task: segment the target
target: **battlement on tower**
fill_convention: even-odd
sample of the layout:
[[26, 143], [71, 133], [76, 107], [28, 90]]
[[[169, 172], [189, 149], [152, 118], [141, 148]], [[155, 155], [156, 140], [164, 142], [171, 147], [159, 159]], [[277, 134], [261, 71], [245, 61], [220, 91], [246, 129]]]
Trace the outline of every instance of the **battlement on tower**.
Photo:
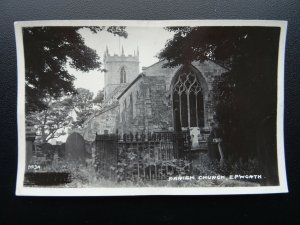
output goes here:
[[113, 61], [139, 61], [139, 51], [138, 47], [136, 52], [135, 49], [133, 55], [131, 54], [125, 55], [123, 46], [122, 49], [122, 51], [120, 55], [116, 54], [111, 55], [109, 52], [108, 47], [106, 47], [106, 50], [104, 54], [104, 62]]
[[106, 62], [111, 61], [133, 61], [135, 62], [139, 60], [139, 57], [135, 55], [119, 55], [116, 54], [112, 55], [106, 55], [104, 59], [105, 59]]

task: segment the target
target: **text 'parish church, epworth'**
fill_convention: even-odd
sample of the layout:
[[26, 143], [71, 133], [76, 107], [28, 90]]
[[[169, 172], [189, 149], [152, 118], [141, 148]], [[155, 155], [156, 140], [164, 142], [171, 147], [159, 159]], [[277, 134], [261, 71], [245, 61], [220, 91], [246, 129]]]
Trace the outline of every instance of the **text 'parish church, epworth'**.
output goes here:
[[212, 123], [214, 123], [214, 117], [212, 87], [214, 79], [226, 71], [223, 67], [211, 61], [198, 62], [194, 62], [189, 65], [170, 68], [163, 68], [165, 61], [160, 61], [148, 67], [143, 67], [142, 72], [139, 72], [139, 49], [132, 55], [125, 55], [122, 47], [122, 55], [110, 55], [107, 48], [104, 54], [105, 81], [104, 94], [104, 101], [101, 109], [91, 117], [87, 119], [81, 132], [85, 140], [94, 141], [96, 133], [100, 134], [109, 133], [117, 133], [121, 134], [132, 132], [134, 135], [136, 132], [141, 133], [168, 131], [184, 130], [188, 129], [200, 132], [200, 138], [202, 132], [209, 132]]

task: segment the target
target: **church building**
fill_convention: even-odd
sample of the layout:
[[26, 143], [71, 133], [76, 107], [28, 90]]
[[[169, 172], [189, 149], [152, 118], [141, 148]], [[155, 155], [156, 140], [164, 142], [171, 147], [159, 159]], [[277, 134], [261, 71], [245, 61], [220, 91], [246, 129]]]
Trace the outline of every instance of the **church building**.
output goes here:
[[215, 118], [214, 105], [212, 91], [213, 80], [226, 71], [223, 67], [211, 61], [198, 62], [196, 61], [188, 65], [183, 65], [172, 68], [164, 68], [165, 61], [160, 61], [148, 67], [143, 67], [140, 73], [139, 50], [135, 51], [133, 55], [125, 55], [123, 48], [122, 49], [121, 55], [110, 55], [107, 47], [104, 55], [105, 82], [104, 93], [105, 97], [101, 109], [96, 113], [86, 120], [82, 133], [84, 139], [92, 141], [95, 140], [95, 134], [114, 133], [118, 132], [120, 134], [132, 132], [134, 134], [137, 132], [142, 133], [168, 131], [190, 130], [192, 132], [196, 132], [198, 137], [205, 138], [203, 134], [210, 131]]

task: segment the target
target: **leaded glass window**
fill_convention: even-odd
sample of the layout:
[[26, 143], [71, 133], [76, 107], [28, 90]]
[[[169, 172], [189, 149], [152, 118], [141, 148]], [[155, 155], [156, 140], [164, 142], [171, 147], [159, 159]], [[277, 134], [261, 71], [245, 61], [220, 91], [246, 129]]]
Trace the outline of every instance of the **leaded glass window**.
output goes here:
[[173, 87], [173, 104], [174, 110], [179, 110], [179, 118], [174, 118], [180, 120], [181, 127], [204, 127], [204, 110], [203, 95], [201, 85], [198, 80], [196, 74], [192, 72], [187, 73], [181, 73], [178, 77]]

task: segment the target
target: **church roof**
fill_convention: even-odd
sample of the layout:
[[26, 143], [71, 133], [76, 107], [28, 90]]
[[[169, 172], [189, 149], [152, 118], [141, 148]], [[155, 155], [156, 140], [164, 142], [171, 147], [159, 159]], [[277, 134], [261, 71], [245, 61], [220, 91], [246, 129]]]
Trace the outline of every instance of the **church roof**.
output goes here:
[[[147, 67], [145, 67], [143, 68], [143, 72], [138, 75], [132, 82], [125, 87], [122, 91], [118, 92], [119, 94], [113, 96], [116, 96], [116, 100], [118, 100], [134, 85], [137, 81], [143, 77], [162, 76], [163, 76], [162, 73], [165, 74], [175, 74], [177, 70], [183, 66], [181, 65], [179, 65], [171, 68], [167, 67], [163, 67], [166, 62], [166, 60], [161, 60]], [[216, 65], [225, 70], [227, 70], [225, 67], [214, 61], [210, 60], [207, 60], [201, 63], [202, 67], [205, 63], [212, 63], [215, 65]], [[193, 65], [194, 65], [201, 62], [199, 61], [194, 61], [190, 64]], [[202, 69], [197, 66], [196, 66], [198, 70], [202, 73], [204, 72], [203, 69]], [[158, 67], [160, 72], [157, 71]]]
[[120, 93], [116, 99], [119, 99], [127, 92], [128, 88], [129, 90], [131, 86], [137, 82], [140, 78], [145, 77], [145, 74], [141, 73], [126, 87], [121, 93], [120, 91]]
[[109, 105], [113, 102], [117, 101], [119, 95], [131, 85], [127, 83], [121, 83], [123, 84], [119, 84], [119, 86], [117, 86], [107, 98], [103, 104], [104, 106]]
[[95, 113], [94, 113], [83, 123], [86, 124], [92, 119], [96, 116], [118, 106], [119, 102], [118, 104], [117, 98], [121, 92], [122, 94], [123, 92], [130, 84], [122, 83], [124, 84], [121, 84], [117, 87], [114, 90], [110, 95], [103, 103], [101, 109]]

